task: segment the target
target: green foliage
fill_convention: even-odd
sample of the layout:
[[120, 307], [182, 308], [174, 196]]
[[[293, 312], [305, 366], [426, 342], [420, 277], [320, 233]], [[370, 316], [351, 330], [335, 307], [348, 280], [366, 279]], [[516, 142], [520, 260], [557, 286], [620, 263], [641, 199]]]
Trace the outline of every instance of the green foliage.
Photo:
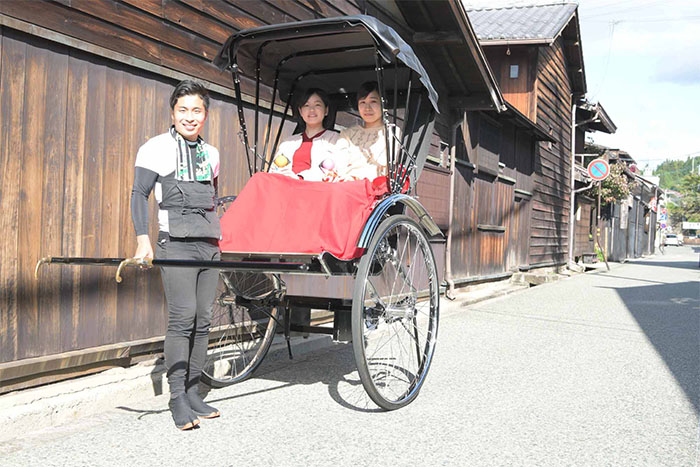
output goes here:
[[593, 142], [588, 141], [584, 143], [584, 153], [589, 154], [596, 154], [600, 156], [604, 154], [607, 149], [605, 146], [599, 145]]
[[605, 260], [605, 258], [603, 250], [596, 244], [595, 247], [595, 251], [599, 262], [604, 262]]
[[[601, 204], [604, 206], [617, 201], [621, 201], [627, 198], [637, 182], [631, 181], [624, 173], [624, 166], [621, 162], [614, 164], [610, 164], [610, 175], [601, 183]], [[598, 192], [598, 183], [590, 189], [586, 191], [586, 195], [597, 200]]]
[[682, 178], [679, 183], [679, 190], [682, 194], [678, 204], [668, 206], [671, 224], [679, 228], [679, 224], [684, 221], [695, 222], [700, 222], [700, 175], [694, 174], [689, 174]]
[[685, 161], [679, 160], [667, 160], [662, 163], [654, 170], [653, 174], [660, 177], [660, 180], [659, 184], [661, 188], [681, 191], [681, 183], [684, 177], [690, 174], [693, 167], [693, 159], [695, 159], [694, 166], [697, 174], [698, 167], [700, 166], [700, 156], [688, 157]]

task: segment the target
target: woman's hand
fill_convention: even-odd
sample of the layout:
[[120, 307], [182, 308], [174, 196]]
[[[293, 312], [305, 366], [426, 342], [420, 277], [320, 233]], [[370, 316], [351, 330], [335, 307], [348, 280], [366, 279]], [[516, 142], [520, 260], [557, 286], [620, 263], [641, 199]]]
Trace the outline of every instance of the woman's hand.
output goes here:
[[153, 255], [154, 257], [152, 246], [148, 235], [137, 235], [137, 245], [136, 252], [133, 257], [142, 259], [145, 258], [153, 259]]

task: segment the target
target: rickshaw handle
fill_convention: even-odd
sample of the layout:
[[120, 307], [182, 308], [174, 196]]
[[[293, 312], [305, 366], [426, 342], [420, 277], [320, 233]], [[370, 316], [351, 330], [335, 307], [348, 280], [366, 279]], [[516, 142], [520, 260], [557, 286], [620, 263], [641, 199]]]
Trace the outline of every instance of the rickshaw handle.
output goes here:
[[143, 269], [148, 269], [153, 267], [152, 258], [127, 258], [120, 263], [117, 270], [115, 277], [117, 283], [122, 283], [121, 273], [122, 269], [127, 266], [137, 266]]

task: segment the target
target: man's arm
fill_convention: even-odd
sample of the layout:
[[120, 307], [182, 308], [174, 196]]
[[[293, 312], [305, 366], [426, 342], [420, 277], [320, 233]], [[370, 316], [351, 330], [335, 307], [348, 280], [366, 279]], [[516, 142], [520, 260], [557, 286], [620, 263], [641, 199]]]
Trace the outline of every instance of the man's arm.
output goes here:
[[135, 170], [134, 182], [131, 197], [131, 208], [132, 218], [137, 238], [137, 248], [134, 257], [141, 258], [147, 257], [153, 259], [153, 252], [151, 243], [148, 234], [148, 198], [158, 178], [158, 174], [151, 170], [137, 166]]

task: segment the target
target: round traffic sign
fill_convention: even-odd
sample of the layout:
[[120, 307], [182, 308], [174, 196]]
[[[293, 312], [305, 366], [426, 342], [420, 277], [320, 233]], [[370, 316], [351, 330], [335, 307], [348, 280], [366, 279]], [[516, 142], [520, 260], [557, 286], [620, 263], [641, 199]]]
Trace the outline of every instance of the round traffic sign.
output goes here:
[[606, 160], [602, 159], [594, 159], [588, 166], [588, 173], [589, 177], [595, 181], [601, 181], [608, 177], [610, 170], [609, 164]]

